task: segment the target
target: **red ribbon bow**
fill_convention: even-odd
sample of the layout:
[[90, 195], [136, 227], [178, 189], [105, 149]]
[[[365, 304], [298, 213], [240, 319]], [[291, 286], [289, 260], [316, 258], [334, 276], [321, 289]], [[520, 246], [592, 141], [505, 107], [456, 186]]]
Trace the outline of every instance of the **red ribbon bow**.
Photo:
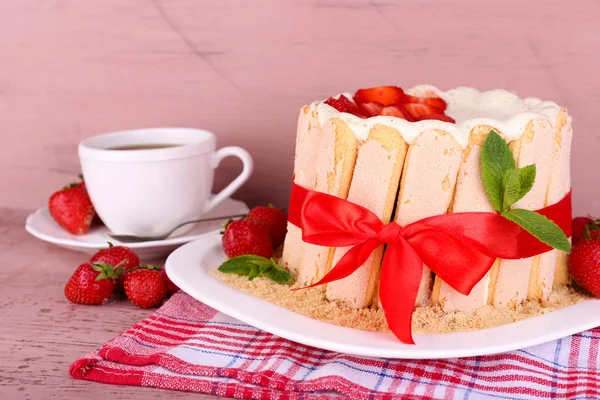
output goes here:
[[[330, 247], [353, 246], [324, 277], [312, 286], [320, 285], [347, 277], [364, 264], [372, 252], [383, 243], [387, 245], [383, 260], [380, 281], [380, 298], [389, 327], [399, 340], [405, 343], [414, 344], [411, 329], [412, 315], [422, 275], [423, 263], [452, 288], [465, 295], [482, 279], [492, 266], [496, 258], [513, 259], [530, 257], [548, 251], [552, 248], [543, 243], [516, 224], [493, 212], [469, 212], [440, 215], [423, 219], [402, 227], [395, 222], [385, 224], [371, 211], [354, 203], [324, 193], [308, 190], [294, 183], [290, 200], [289, 221], [302, 229], [303, 242]], [[570, 237], [571, 233], [571, 193], [569, 192], [560, 202], [537, 211], [552, 220]]]

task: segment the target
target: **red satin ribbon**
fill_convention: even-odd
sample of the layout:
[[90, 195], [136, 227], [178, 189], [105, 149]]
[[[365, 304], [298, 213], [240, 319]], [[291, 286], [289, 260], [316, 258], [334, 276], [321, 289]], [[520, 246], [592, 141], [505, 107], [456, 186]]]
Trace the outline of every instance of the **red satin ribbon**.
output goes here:
[[[516, 224], [493, 212], [469, 212], [440, 215], [423, 219], [402, 227], [394, 222], [385, 225], [372, 211], [353, 203], [324, 193], [308, 190], [294, 183], [289, 208], [289, 221], [302, 229], [303, 242], [330, 247], [352, 247], [324, 277], [312, 286], [320, 285], [347, 277], [364, 264], [372, 252], [382, 244], [387, 244], [382, 266], [380, 282], [380, 298], [390, 330], [404, 343], [414, 344], [411, 329], [412, 315], [422, 275], [423, 263], [445, 282], [460, 293], [467, 295], [489, 270], [496, 258], [513, 259], [531, 257], [552, 249]], [[570, 237], [571, 233], [571, 192], [555, 204], [537, 211], [552, 220]]]

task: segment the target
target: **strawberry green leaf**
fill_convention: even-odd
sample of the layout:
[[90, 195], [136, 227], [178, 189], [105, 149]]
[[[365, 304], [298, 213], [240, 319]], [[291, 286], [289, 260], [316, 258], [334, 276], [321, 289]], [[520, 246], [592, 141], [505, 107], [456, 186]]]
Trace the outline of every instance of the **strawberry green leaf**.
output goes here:
[[516, 168], [516, 163], [508, 145], [504, 139], [495, 131], [491, 130], [486, 139], [482, 147], [481, 156], [482, 175], [484, 186], [490, 202], [496, 211], [502, 212], [503, 208], [504, 190], [503, 177], [506, 172]]
[[512, 209], [502, 213], [502, 216], [522, 227], [524, 229], [542, 242], [552, 247], [569, 253], [571, 246], [564, 232], [553, 222], [544, 216], [533, 211], [521, 209]]
[[[151, 270], [160, 271], [163, 269], [160, 267], [155, 265], [147, 264], [142, 264], [138, 266], [137, 269], [144, 269]], [[119, 265], [121, 264], [120, 262]]]

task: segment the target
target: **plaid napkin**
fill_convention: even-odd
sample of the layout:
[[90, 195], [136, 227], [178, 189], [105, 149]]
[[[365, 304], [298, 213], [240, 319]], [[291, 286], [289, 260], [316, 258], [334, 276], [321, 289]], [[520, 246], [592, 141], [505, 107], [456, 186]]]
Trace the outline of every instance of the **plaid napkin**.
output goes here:
[[70, 370], [72, 377], [106, 383], [147, 386], [178, 390], [201, 392], [220, 396], [251, 399], [320, 399], [345, 398], [374, 400], [400, 398], [423, 399], [548, 399], [553, 398], [600, 399], [599, 356], [600, 328], [542, 345], [500, 355], [427, 361], [391, 360], [351, 356], [300, 345], [259, 330], [220, 313], [180, 291], [153, 315], [73, 364]]

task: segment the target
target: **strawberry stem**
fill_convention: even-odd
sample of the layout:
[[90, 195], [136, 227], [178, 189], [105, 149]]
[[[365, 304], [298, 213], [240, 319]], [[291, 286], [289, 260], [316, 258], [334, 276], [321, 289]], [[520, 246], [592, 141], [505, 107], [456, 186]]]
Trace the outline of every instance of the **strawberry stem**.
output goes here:
[[588, 224], [585, 224], [584, 229], [584, 238], [588, 240], [591, 239], [590, 226], [589, 222]]
[[233, 222], [233, 220], [231, 217], [226, 223], [222, 224], [221, 225], [223, 229], [223, 230], [220, 231], [220, 234], [223, 235], [228, 226]]
[[162, 269], [163, 268], [154, 265], [148, 264], [142, 264], [135, 268], [136, 269], [141, 269], [152, 270], [161, 271]]

